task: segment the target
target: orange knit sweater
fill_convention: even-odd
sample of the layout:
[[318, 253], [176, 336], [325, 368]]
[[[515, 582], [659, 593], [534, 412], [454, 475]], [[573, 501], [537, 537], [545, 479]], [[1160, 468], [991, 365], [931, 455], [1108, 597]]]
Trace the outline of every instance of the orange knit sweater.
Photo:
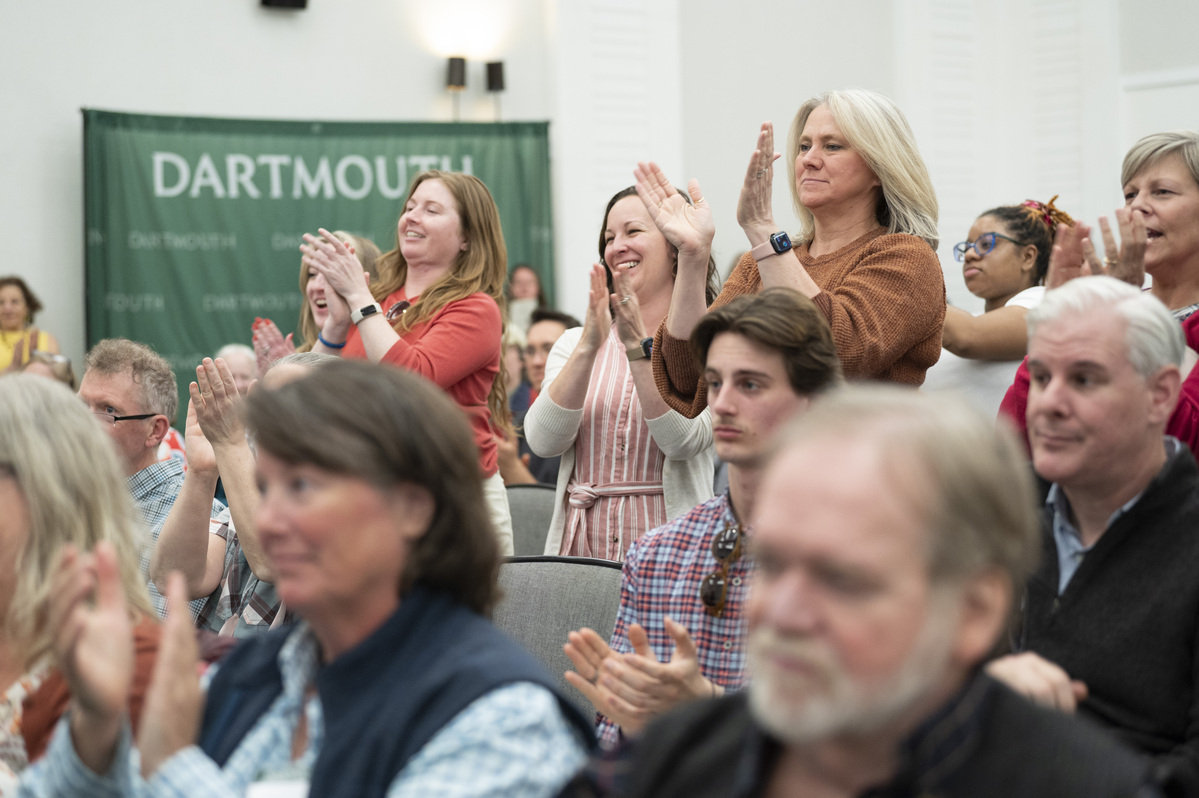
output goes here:
[[[937, 256], [924, 240], [908, 234], [888, 234], [880, 230], [869, 233], [834, 252], [817, 258], [810, 256], [807, 243], [795, 246], [795, 254], [822, 291], [813, 298], [829, 322], [845, 376], [849, 379], [890, 381], [918, 386], [924, 381], [925, 373], [939, 358], [946, 299], [943, 274]], [[654, 379], [667, 405], [689, 417], [695, 417], [706, 405], [706, 387], [688, 342], [666, 334], [664, 321], [656, 333], [653, 351]], [[709, 310], [723, 306], [739, 296], [760, 292], [762, 285], [756, 262], [748, 253], [742, 257]]]

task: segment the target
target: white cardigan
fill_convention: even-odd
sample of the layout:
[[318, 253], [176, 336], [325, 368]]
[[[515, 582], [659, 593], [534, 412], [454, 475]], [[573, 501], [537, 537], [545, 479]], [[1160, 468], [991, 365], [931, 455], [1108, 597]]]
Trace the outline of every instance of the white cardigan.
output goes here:
[[[696, 419], [689, 419], [673, 410], [646, 422], [652, 437], [666, 458], [663, 467], [663, 489], [668, 521], [678, 517], [712, 496], [715, 459], [710, 411], [706, 408]], [[560, 372], [581, 338], [583, 327], [568, 329], [557, 341], [547, 359], [546, 372], [539, 395], [528, 411], [524, 421], [524, 436], [533, 452], [543, 457], [561, 456], [556, 492], [556, 502], [545, 549], [547, 555], [558, 555], [565, 527], [566, 513], [566, 488], [575, 467], [574, 445], [584, 413], [584, 409], [570, 410], [557, 405], [549, 396], [549, 387]]]

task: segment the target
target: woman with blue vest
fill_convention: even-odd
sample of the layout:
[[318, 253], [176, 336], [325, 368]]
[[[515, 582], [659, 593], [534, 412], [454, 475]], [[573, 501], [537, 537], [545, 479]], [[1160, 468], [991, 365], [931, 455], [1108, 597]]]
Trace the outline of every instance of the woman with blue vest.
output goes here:
[[431, 383], [403, 371], [357, 362], [337, 362], [274, 391], [255, 391], [247, 400], [247, 425], [258, 447], [257, 471], [262, 500], [255, 519], [280, 597], [301, 622], [240, 644], [219, 666], [202, 700], [195, 675], [195, 645], [178, 574], [172, 574], [172, 607], [136, 743], [124, 721], [130, 666], [128, 621], [102, 552], [91, 556], [67, 553], [51, 615], [58, 660], [75, 697], [69, 720], [62, 721], [43, 764], [26, 773], [27, 795], [352, 796], [553, 796], [585, 761], [591, 725], [568, 705], [537, 661], [492, 626], [486, 617], [497, 597], [498, 543], [490, 525], [469, 426], [462, 412]]

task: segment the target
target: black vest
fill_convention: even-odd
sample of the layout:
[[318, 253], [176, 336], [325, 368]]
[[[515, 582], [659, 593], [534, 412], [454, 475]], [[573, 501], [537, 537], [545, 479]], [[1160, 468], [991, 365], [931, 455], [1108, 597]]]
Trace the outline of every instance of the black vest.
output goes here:
[[[593, 727], [559, 692], [541, 664], [530, 654], [480, 616], [449, 597], [417, 587], [404, 598], [399, 609], [360, 645], [320, 668], [316, 681], [325, 722], [325, 741], [311, 772], [311, 796], [381, 797], [414, 754], [471, 702], [495, 689], [516, 682], [532, 682], [556, 693], [564, 715], [579, 729], [582, 741], [593, 740]], [[223, 662], [209, 687], [199, 745], [221, 767], [283, 690], [276, 657], [293, 629], [279, 629], [238, 645]]]

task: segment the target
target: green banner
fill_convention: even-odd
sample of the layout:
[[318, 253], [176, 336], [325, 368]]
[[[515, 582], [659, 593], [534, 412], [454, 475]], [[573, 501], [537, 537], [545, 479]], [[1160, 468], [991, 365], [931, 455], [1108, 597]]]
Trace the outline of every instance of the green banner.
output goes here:
[[395, 228], [408, 185], [415, 174], [430, 168], [474, 173], [490, 188], [500, 212], [510, 265], [523, 262], [535, 266], [551, 299], [553, 286], [548, 123], [361, 123], [246, 120], [139, 115], [84, 109], [87, 345], [107, 337], [125, 337], [148, 344], [174, 364], [183, 401], [198, 361], [228, 343], [249, 343], [254, 316], [271, 317], [285, 334], [295, 329], [303, 298], [298, 285], [301, 235], [319, 228], [342, 229], [373, 239], [383, 252], [395, 247]]

